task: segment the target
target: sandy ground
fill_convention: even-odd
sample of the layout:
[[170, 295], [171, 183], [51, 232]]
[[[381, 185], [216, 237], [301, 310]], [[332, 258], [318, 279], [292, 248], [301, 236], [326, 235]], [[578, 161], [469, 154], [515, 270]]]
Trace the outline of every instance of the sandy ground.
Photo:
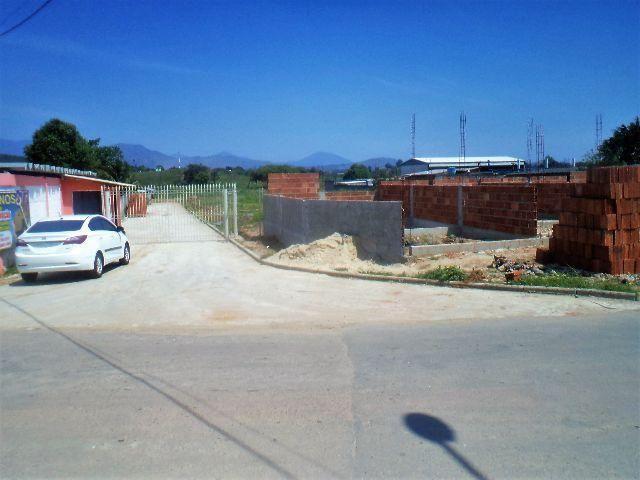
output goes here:
[[293, 245], [267, 257], [270, 260], [285, 265], [359, 273], [380, 273], [396, 275], [414, 275], [445, 266], [457, 266], [467, 271], [480, 270], [487, 279], [504, 280], [504, 274], [491, 267], [495, 255], [506, 255], [511, 259], [519, 261], [534, 261], [536, 248], [532, 247], [495, 251], [450, 253], [425, 257], [409, 257], [405, 263], [383, 264], [359, 258], [357, 249], [353, 237], [335, 234], [305, 245]]
[[580, 315], [609, 311], [640, 310], [640, 302], [623, 301], [530, 294], [389, 283], [331, 277], [325, 275], [283, 270], [259, 264], [232, 244], [221, 239], [208, 242], [189, 242], [133, 246], [131, 265], [108, 268], [101, 279], [91, 280], [80, 274], [48, 275], [31, 286], [16, 278], [8, 285], [0, 286], [0, 328], [33, 328], [31, 314], [57, 327], [70, 327], [169, 330], [181, 333], [191, 328], [237, 328], [241, 331], [248, 327], [335, 328], [354, 324], [448, 322], [458, 319], [491, 319], [524, 316]]

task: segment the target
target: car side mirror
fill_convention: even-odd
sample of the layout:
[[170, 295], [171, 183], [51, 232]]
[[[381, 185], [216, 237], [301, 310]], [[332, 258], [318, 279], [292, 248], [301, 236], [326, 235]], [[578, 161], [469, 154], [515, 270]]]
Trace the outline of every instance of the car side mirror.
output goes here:
[[118, 226], [117, 229], [118, 232], [125, 233], [125, 229], [121, 226]]

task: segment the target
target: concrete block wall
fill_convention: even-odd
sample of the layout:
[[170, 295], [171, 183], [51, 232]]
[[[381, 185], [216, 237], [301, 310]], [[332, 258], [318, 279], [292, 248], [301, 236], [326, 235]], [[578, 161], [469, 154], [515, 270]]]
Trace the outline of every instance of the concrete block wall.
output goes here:
[[275, 237], [285, 246], [310, 242], [326, 237], [336, 232], [356, 236], [359, 251], [363, 257], [388, 262], [399, 262], [403, 255], [402, 234], [403, 236], [401, 202], [391, 201], [378, 202], [364, 201], [305, 200], [271, 195], [264, 195], [264, 235]]
[[549, 250], [539, 250], [538, 254], [541, 261], [552, 261], [592, 271], [614, 274], [631, 273], [640, 273], [640, 165], [627, 167], [611, 167], [590, 169], [587, 173], [587, 184], [575, 185], [574, 195], [563, 200], [559, 224], [554, 227], [554, 231], [549, 244]]
[[319, 173], [268, 173], [268, 193], [272, 195], [279, 195], [293, 198], [312, 199], [318, 199], [320, 188]]

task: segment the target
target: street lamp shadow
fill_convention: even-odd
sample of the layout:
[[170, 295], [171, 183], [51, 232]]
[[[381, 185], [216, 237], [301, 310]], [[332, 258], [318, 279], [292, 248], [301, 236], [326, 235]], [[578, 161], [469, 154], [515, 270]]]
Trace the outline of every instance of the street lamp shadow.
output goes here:
[[446, 452], [473, 477], [479, 480], [487, 480], [486, 476], [452, 446], [450, 444], [456, 442], [456, 437], [455, 430], [437, 417], [432, 416], [420, 413], [409, 413], [404, 416], [404, 422], [406, 426], [412, 433], [440, 446]]

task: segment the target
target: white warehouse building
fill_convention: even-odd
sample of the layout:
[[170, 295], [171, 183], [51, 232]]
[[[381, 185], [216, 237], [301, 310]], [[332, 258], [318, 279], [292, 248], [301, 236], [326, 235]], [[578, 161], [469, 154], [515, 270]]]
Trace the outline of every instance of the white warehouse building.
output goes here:
[[400, 164], [400, 172], [402, 176], [421, 174], [431, 174], [442, 173], [452, 168], [461, 171], [494, 170], [518, 170], [525, 167], [525, 160], [516, 157], [502, 156], [475, 156], [462, 159], [458, 157], [418, 157], [410, 159]]

